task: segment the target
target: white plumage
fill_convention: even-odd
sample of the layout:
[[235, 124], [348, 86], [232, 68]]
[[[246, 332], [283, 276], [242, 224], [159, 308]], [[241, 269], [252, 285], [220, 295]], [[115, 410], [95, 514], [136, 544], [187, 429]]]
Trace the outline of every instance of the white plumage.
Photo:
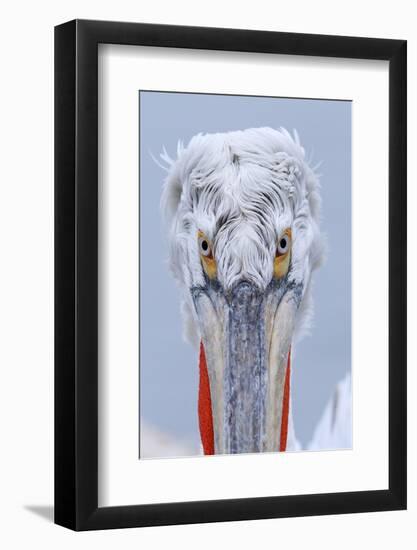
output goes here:
[[[272, 260], [275, 253], [276, 237], [284, 227], [292, 225], [294, 234], [292, 278], [304, 282], [304, 292], [298, 315], [296, 330], [298, 336], [307, 328], [312, 314], [311, 275], [324, 259], [325, 241], [319, 229], [321, 203], [318, 177], [306, 161], [305, 154], [296, 132], [293, 137], [284, 129], [259, 128], [220, 134], [197, 134], [185, 149], [180, 141], [177, 150], [177, 158], [173, 161], [164, 150], [162, 157], [169, 169], [162, 196], [162, 212], [169, 229], [169, 265], [183, 292], [184, 336], [195, 345], [199, 342], [198, 323], [193, 321], [189, 290], [192, 285], [204, 283], [194, 234], [199, 229], [212, 239], [218, 255], [219, 278], [227, 289], [242, 275], [264, 289], [272, 277]], [[217, 234], [217, 228], [222, 220], [229, 221]]]

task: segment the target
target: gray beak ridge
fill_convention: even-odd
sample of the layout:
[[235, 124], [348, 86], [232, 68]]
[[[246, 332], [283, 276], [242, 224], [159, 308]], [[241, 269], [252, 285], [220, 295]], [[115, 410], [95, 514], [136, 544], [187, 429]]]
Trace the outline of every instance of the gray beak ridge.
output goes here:
[[279, 451], [279, 446], [286, 367], [292, 336], [297, 305], [292, 292], [287, 289], [286, 281], [273, 281], [264, 291], [247, 281], [240, 281], [227, 295], [218, 285], [209, 285], [205, 288], [194, 289], [193, 296], [205, 351], [211, 396], [215, 454], [249, 453]]

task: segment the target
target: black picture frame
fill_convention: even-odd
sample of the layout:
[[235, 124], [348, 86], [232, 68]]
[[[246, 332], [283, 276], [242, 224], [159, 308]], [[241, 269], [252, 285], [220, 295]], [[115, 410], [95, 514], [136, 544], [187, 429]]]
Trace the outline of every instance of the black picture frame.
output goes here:
[[[212, 28], [205, 28], [97, 21], [74, 20], [55, 27], [55, 523], [76, 530], [85, 530], [332, 514], [406, 509], [406, 195], [406, 40], [394, 40]], [[329, 57], [383, 60], [389, 61], [389, 488], [385, 490], [238, 499], [111, 507], [98, 507], [98, 284], [98, 45], [103, 43]]]

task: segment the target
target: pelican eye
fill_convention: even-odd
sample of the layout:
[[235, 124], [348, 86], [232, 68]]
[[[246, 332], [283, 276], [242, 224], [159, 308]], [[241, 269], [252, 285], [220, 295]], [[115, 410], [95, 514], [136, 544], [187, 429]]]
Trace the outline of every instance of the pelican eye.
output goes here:
[[210, 279], [215, 279], [217, 271], [217, 266], [216, 261], [213, 256], [213, 252], [211, 242], [205, 235], [202, 231], [198, 231], [198, 245], [201, 262], [204, 270], [206, 274]]
[[212, 255], [211, 248], [207, 239], [203, 237], [201, 237], [200, 236], [199, 241], [200, 252], [203, 256], [208, 257]]
[[282, 234], [279, 238], [277, 244], [276, 253], [274, 261], [274, 276], [277, 278], [283, 278], [287, 273], [289, 268], [291, 253], [292, 234], [290, 228], [287, 228]]
[[277, 255], [282, 255], [287, 253], [289, 248], [289, 239], [288, 235], [284, 234], [280, 239], [277, 248]]

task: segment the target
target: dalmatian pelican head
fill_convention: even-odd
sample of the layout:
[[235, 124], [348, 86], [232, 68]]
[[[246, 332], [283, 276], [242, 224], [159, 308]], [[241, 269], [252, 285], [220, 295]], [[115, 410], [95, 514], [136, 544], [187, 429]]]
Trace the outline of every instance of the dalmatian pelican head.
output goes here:
[[175, 161], [164, 152], [162, 157], [168, 165], [168, 175], [164, 186], [161, 204], [167, 227], [170, 268], [181, 289], [185, 330], [188, 339], [200, 346], [200, 378], [199, 411], [201, 436], [206, 454], [241, 453], [285, 450], [288, 428], [291, 344], [308, 325], [312, 309], [311, 285], [312, 273], [321, 263], [324, 247], [319, 225], [321, 203], [318, 177], [308, 163], [296, 132], [293, 138], [285, 129], [255, 128], [242, 131], [194, 136], [186, 147], [179, 144]]

